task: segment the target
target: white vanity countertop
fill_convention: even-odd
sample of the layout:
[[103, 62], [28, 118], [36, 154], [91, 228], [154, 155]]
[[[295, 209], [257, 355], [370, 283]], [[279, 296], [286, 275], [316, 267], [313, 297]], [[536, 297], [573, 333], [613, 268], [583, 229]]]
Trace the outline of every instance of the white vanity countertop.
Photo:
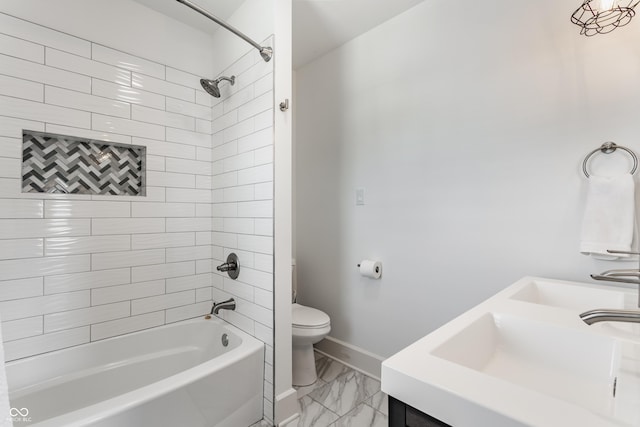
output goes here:
[[384, 361], [382, 365], [382, 391], [454, 427], [490, 427], [538, 426], [543, 427], [592, 426], [640, 426], [640, 352], [640, 324], [604, 322], [589, 326], [578, 317], [581, 312], [601, 308], [637, 308], [637, 289], [526, 277]]

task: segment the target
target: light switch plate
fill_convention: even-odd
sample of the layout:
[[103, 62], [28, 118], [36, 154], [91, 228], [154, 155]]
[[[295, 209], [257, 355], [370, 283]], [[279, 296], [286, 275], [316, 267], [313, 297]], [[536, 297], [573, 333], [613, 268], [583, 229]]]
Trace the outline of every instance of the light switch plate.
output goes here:
[[356, 206], [361, 206], [365, 205], [365, 189], [363, 188], [356, 188]]

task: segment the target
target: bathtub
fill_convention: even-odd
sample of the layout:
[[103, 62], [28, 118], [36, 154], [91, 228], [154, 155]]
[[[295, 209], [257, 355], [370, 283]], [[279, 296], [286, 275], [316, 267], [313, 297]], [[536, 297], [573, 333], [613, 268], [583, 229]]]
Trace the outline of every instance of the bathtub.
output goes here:
[[264, 344], [254, 338], [214, 317], [189, 320], [6, 363], [14, 426], [55, 427], [93, 426], [98, 427], [202, 427], [206, 426], [235, 427], [249, 426], [263, 418], [263, 378]]

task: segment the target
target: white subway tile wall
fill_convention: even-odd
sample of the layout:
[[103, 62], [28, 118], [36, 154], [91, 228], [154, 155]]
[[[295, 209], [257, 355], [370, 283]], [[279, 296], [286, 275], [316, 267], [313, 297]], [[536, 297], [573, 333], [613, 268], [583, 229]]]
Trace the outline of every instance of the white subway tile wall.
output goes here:
[[[237, 280], [232, 280], [213, 269], [213, 300], [219, 301], [232, 297], [236, 300], [236, 311], [221, 311], [223, 318], [239, 328], [265, 342], [265, 416], [270, 420], [273, 396], [273, 301], [273, 187], [273, 104], [273, 62], [265, 63], [252, 49], [220, 74], [227, 76], [236, 75], [236, 81], [232, 87], [227, 81], [220, 84], [221, 98], [212, 98], [212, 116], [213, 144], [210, 154], [212, 197], [212, 230], [211, 235], [213, 266], [223, 263], [229, 253], [236, 252], [240, 258], [241, 270]], [[196, 289], [196, 299], [208, 297], [207, 290]], [[272, 45], [273, 40], [265, 40], [264, 45]], [[189, 197], [189, 193], [183, 193], [182, 198]]]
[[[0, 171], [0, 309], [6, 357], [12, 360], [202, 315], [210, 310], [211, 302], [233, 297], [237, 300], [236, 312], [222, 311], [222, 318], [265, 342], [265, 415], [271, 419], [273, 356], [273, 63], [264, 63], [253, 50], [241, 56], [221, 74], [236, 75], [236, 85], [221, 84], [222, 98], [215, 99], [200, 89], [198, 76], [0, 13]], [[136, 197], [22, 194], [20, 190], [22, 129], [41, 131], [147, 146], [147, 197]], [[230, 252], [238, 252], [243, 269], [236, 282], [214, 270]]]
[[[221, 317], [266, 343], [265, 415], [271, 416], [272, 395], [273, 275], [273, 63], [264, 63], [253, 50], [243, 55], [222, 74], [236, 74], [236, 85], [221, 84], [222, 97], [216, 100], [199, 87], [199, 76], [0, 13], [0, 208], [0, 310], [6, 358], [12, 360], [203, 315], [210, 310], [212, 300], [237, 299], [236, 312], [223, 311]], [[22, 129], [41, 131], [146, 146], [148, 155], [147, 197], [34, 194], [20, 193]], [[239, 254], [243, 270], [236, 282], [214, 270], [233, 250]]]
[[[200, 301], [212, 294], [211, 273], [196, 275], [196, 261], [206, 257], [211, 260], [211, 241], [200, 239], [196, 247], [196, 233], [211, 233], [211, 164], [179, 165], [167, 173], [168, 159], [198, 161], [197, 148], [212, 149], [211, 126], [196, 126], [196, 120], [206, 125], [212, 116], [211, 103], [197, 86], [169, 80], [165, 66], [6, 15], [0, 14], [0, 149], [0, 307], [7, 359], [10, 360], [164, 324], [169, 317], [164, 310], [178, 306], [192, 316], [204, 314], [206, 309]], [[148, 197], [30, 195], [20, 193], [22, 129], [36, 130], [147, 146], [149, 156]], [[166, 280], [174, 277], [195, 284], [188, 289], [167, 289]], [[167, 217], [189, 224], [188, 231], [173, 231], [167, 227]], [[189, 135], [175, 134], [170, 142], [166, 140], [167, 128], [174, 126], [191, 131]], [[193, 222], [197, 211], [210, 214], [204, 221]], [[181, 99], [171, 98], [177, 92]]]

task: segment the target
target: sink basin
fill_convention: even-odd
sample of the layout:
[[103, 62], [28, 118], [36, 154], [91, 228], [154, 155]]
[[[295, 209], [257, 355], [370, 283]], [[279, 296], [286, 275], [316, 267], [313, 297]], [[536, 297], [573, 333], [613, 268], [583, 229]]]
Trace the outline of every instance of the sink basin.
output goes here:
[[604, 308], [621, 309], [628, 305], [626, 302], [626, 293], [622, 291], [598, 289], [581, 286], [559, 283], [540, 281], [536, 280], [529, 283], [511, 296], [512, 299], [543, 305], [579, 310], [584, 311], [599, 308]]
[[606, 336], [591, 334], [512, 315], [487, 313], [433, 350], [432, 355], [496, 378], [579, 405], [591, 411], [609, 416], [613, 398], [614, 381], [620, 366], [621, 356], [620, 343]]
[[491, 426], [496, 427], [556, 427], [577, 426], [640, 427], [640, 331], [640, 324], [604, 322], [589, 326], [580, 320], [579, 313], [599, 308], [626, 309], [637, 308], [637, 290], [532, 277], [525, 277], [509, 287], [457, 317], [384, 361], [382, 365], [382, 390], [391, 396], [450, 425], [461, 427]]
[[[637, 295], [632, 292], [620, 288], [602, 289], [580, 285], [575, 285], [564, 282], [552, 281], [546, 281], [537, 279], [527, 283], [510, 296], [510, 299], [536, 304], [574, 310], [577, 315], [588, 310], [601, 309], [638, 309]], [[598, 330], [618, 337], [636, 340], [640, 340], [640, 324], [636, 323], [604, 322], [591, 325], [591, 329]]]

